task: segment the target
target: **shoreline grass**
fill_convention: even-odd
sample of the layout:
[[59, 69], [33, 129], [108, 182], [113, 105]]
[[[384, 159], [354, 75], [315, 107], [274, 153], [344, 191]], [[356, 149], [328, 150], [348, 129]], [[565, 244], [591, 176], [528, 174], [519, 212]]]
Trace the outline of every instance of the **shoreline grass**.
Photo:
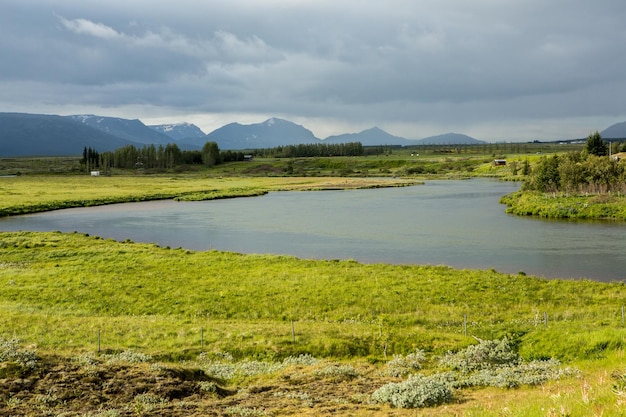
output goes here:
[[164, 199], [201, 200], [261, 195], [273, 191], [301, 190], [344, 189], [389, 187], [415, 185], [420, 181], [397, 178], [374, 178], [294, 177], [232, 177], [214, 178], [196, 175], [179, 176], [114, 176], [110, 177], [66, 176], [20, 176], [8, 178], [0, 178], [0, 216], [17, 215], [58, 209]]

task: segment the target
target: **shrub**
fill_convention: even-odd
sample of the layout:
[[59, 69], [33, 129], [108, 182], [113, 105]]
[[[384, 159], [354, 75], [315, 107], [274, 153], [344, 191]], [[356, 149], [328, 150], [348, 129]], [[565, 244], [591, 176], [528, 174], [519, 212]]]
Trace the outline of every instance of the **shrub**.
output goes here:
[[290, 356], [284, 359], [282, 363], [284, 367], [296, 365], [301, 365], [310, 366], [318, 364], [319, 360], [309, 354], [302, 354], [298, 356]]
[[484, 369], [490, 369], [504, 365], [515, 365], [519, 363], [520, 359], [519, 355], [515, 352], [506, 338], [501, 340], [487, 341], [480, 340], [478, 345], [472, 345], [465, 349], [459, 352], [446, 354], [441, 360], [441, 364], [456, 370], [466, 373]]
[[559, 361], [553, 359], [542, 361], [538, 360], [524, 363], [516, 352], [511, 347], [507, 339], [497, 341], [482, 341], [477, 345], [471, 346], [455, 354], [449, 353], [441, 359], [441, 364], [455, 370], [436, 376], [456, 388], [467, 387], [488, 386], [504, 388], [513, 388], [523, 385], [537, 385], [550, 380], [557, 380], [564, 376], [575, 374], [575, 370], [568, 368], [561, 368]]
[[505, 366], [494, 369], [484, 369], [473, 374], [461, 382], [465, 386], [489, 386], [503, 388], [514, 388], [524, 385], [538, 385], [546, 382], [550, 380], [557, 380], [566, 375], [570, 375], [573, 371], [569, 368], [561, 368], [559, 362], [555, 360], [550, 360], [546, 361], [533, 361], [525, 364], [521, 364], [514, 366]]
[[127, 350], [122, 352], [114, 354], [107, 354], [102, 356], [107, 362], [108, 364], [125, 363], [148, 363], [153, 360], [152, 356], [145, 354]]
[[34, 370], [37, 366], [39, 359], [34, 350], [32, 350], [21, 347], [17, 339], [6, 339], [0, 338], [0, 361], [4, 366], [0, 367], [0, 378], [5, 378], [9, 376], [20, 376]]
[[372, 395], [373, 400], [380, 403], [388, 403], [392, 406], [398, 408], [417, 408], [434, 406], [443, 404], [451, 401], [453, 397], [452, 391], [449, 385], [441, 381], [437, 378], [414, 375], [406, 381], [398, 383], [389, 383], [376, 390]]
[[229, 380], [233, 378], [236, 372], [236, 365], [229, 363], [216, 363], [218, 362], [209, 364], [204, 370], [207, 374], [215, 378], [223, 380]]
[[265, 362], [244, 360], [238, 364], [237, 369], [238, 374], [246, 377], [266, 374], [270, 374], [282, 369], [281, 364], [270, 362]]
[[392, 360], [387, 363], [384, 373], [385, 375], [397, 377], [406, 375], [413, 372], [421, 369], [421, 364], [426, 358], [424, 351], [420, 349], [416, 349], [416, 351], [405, 356], [401, 355], [394, 355]]

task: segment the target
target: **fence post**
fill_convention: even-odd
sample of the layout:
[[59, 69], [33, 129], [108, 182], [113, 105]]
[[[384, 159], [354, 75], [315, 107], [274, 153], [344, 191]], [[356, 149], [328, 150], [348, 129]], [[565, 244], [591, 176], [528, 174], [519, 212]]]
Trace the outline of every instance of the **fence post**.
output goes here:
[[97, 342], [97, 352], [100, 353], [101, 351], [101, 331], [102, 330], [98, 329]]
[[201, 327], [201, 351], [205, 350], [204, 349], [204, 329], [205, 328]]
[[624, 326], [625, 322], [625, 308], [623, 305], [621, 308], [622, 322], [622, 326]]
[[295, 331], [294, 320], [291, 320], [291, 327], [292, 339], [292, 343], [296, 344], [295, 343]]
[[547, 312], [544, 312], [544, 324], [547, 329], [548, 326], [548, 319]]

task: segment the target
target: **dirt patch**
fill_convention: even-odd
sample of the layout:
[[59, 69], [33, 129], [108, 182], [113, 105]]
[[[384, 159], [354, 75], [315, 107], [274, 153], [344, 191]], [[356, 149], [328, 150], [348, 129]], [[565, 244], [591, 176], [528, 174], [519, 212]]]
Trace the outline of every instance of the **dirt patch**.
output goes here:
[[0, 379], [0, 416], [27, 416], [49, 415], [69, 417], [78, 416], [102, 417], [129, 416], [255, 416], [302, 415], [320, 416], [343, 415], [416, 415], [414, 410], [396, 410], [370, 401], [370, 394], [387, 381], [374, 367], [363, 365], [356, 374], [345, 376], [319, 375], [313, 367], [294, 366], [275, 374], [241, 380], [232, 385], [210, 377], [200, 368], [145, 363], [135, 364], [84, 363], [60, 357], [48, 357], [41, 360], [36, 369], [17, 376]]

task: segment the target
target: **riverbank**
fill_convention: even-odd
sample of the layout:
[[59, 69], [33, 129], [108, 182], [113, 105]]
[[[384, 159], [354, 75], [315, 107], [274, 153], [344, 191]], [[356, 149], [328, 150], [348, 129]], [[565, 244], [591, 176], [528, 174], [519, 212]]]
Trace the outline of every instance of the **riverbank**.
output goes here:
[[420, 181], [397, 178], [377, 178], [301, 177], [226, 177], [214, 178], [197, 175], [155, 176], [101, 176], [97, 177], [81, 176], [19, 176], [8, 178], [0, 178], [0, 216], [18, 215], [67, 208], [84, 207], [119, 203], [167, 199], [192, 200], [203, 200], [261, 195], [273, 191], [302, 190], [332, 190], [407, 186], [418, 184]]
[[578, 195], [569, 195], [565, 193], [545, 193], [534, 191], [519, 191], [502, 197], [501, 202], [507, 206], [507, 213], [523, 216], [536, 216], [544, 218], [582, 220], [603, 220], [626, 221], [626, 196], [622, 194]]

